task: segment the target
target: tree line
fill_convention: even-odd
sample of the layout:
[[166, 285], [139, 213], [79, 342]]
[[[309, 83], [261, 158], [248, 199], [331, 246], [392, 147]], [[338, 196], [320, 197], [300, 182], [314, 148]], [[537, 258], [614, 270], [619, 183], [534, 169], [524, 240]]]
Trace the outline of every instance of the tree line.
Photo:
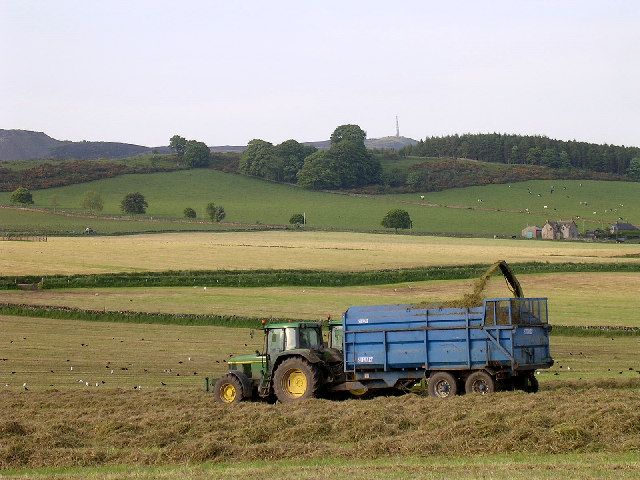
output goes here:
[[405, 155], [433, 157], [468, 158], [494, 163], [538, 165], [562, 169], [574, 168], [623, 175], [635, 173], [634, 164], [640, 162], [640, 148], [613, 145], [551, 139], [545, 136], [532, 136], [493, 133], [489, 134], [474, 134], [452, 135], [437, 137], [428, 137], [414, 145], [406, 147], [400, 152]]

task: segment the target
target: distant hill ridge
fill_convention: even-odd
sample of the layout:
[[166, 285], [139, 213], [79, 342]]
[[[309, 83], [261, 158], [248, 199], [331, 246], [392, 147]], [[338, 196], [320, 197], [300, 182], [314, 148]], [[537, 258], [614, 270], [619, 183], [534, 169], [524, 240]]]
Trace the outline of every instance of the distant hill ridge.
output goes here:
[[[123, 158], [153, 151], [160, 153], [169, 153], [169, 148], [165, 146], [159, 147], [149, 147], [140, 145], [117, 142], [89, 141], [82, 141], [78, 142], [57, 140], [42, 132], [23, 130], [10, 130], [0, 129], [0, 161], [11, 161], [41, 159], [65, 159], [88, 160], [103, 158]], [[397, 150], [409, 145], [414, 145], [418, 142], [410, 138], [393, 136], [376, 139], [368, 139], [364, 142], [368, 148]], [[228, 146], [210, 146], [212, 152], [243, 152], [246, 146]], [[312, 145], [320, 149], [328, 149], [331, 143], [327, 140], [314, 142], [302, 142], [308, 145]]]

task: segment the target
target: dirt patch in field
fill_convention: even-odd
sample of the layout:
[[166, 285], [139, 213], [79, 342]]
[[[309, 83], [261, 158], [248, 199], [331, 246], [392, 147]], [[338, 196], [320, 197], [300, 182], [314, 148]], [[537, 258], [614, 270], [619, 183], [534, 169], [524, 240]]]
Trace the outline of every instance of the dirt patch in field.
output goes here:
[[311, 400], [295, 405], [248, 403], [232, 406], [222, 406], [214, 403], [210, 395], [198, 390], [140, 392], [119, 390], [95, 392], [0, 392], [2, 444], [0, 448], [0, 467], [83, 466], [109, 464], [159, 464], [212, 461], [295, 459], [334, 457], [353, 458], [395, 455], [410, 456], [524, 452], [533, 453], [594, 452], [627, 452], [640, 450], [640, 381], [627, 381], [618, 388], [599, 388], [597, 383], [585, 384], [581, 390], [560, 386], [538, 394], [506, 393], [484, 396], [464, 396], [445, 401], [413, 395], [344, 401]]

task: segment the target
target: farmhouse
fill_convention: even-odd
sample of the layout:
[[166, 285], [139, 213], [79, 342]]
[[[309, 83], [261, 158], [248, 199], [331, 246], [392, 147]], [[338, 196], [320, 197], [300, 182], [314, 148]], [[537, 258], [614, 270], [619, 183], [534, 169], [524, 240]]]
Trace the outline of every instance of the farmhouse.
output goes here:
[[542, 228], [537, 226], [527, 226], [522, 230], [521, 235], [523, 238], [532, 239], [538, 239], [542, 237]]
[[640, 229], [636, 226], [632, 224], [628, 223], [617, 222], [617, 223], [611, 226], [610, 229], [610, 233], [613, 234], [618, 234], [622, 232], [636, 231]]
[[578, 239], [578, 231], [576, 223], [573, 221], [550, 221], [548, 220], [542, 228], [541, 235], [543, 239], [550, 239], [554, 240], [559, 239]]

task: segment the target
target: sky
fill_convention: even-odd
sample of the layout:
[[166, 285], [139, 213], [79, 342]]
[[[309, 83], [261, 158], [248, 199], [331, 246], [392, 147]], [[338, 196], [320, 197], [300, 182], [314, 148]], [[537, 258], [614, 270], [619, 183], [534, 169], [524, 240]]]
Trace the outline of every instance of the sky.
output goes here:
[[213, 1], [120, 1], [0, 0], [0, 128], [43, 131], [56, 139], [120, 141], [151, 146], [165, 145], [174, 133], [212, 145], [241, 145], [256, 137], [276, 143], [292, 138], [302, 141], [326, 140], [338, 124], [358, 123], [371, 138], [395, 134], [395, 115], [399, 117], [401, 135], [415, 138], [469, 132], [498, 132], [545, 135], [555, 138], [640, 146], [640, 2], [635, 0], [401, 1]]

